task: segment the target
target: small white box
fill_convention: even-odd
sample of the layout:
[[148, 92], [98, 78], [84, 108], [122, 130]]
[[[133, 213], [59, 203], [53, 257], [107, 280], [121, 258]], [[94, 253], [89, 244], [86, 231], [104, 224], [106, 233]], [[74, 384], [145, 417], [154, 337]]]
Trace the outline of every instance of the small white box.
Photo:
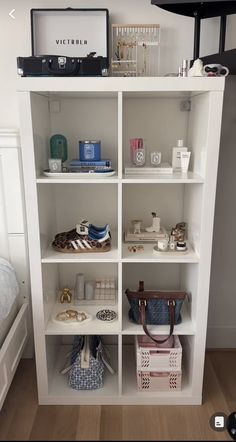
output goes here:
[[56, 173], [61, 172], [62, 172], [62, 160], [60, 159], [53, 158], [49, 158], [48, 161], [50, 172]]

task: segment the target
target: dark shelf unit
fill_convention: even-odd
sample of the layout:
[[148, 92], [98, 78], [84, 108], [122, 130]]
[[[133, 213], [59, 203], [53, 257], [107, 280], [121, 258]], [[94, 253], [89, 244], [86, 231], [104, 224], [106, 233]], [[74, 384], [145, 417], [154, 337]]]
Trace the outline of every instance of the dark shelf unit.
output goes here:
[[201, 58], [205, 64], [214, 62], [218, 63], [225, 64], [229, 67], [231, 74], [236, 74], [236, 48], [225, 52], [225, 43], [227, 20], [227, 16], [236, 13], [236, 0], [211, 0], [199, 2], [192, 0], [179, 0], [175, 1], [171, 0], [151, 0], [151, 3], [167, 11], [181, 15], [188, 16], [194, 18], [195, 23], [193, 60], [199, 58], [200, 43], [201, 23], [202, 19], [217, 17], [221, 17], [220, 29], [219, 48], [219, 52], [216, 54]]

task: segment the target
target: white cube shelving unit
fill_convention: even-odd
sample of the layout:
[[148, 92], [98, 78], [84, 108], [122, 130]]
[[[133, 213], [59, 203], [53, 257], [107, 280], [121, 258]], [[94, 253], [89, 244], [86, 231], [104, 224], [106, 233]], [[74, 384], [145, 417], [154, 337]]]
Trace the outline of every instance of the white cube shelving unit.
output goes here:
[[[43, 404], [200, 404], [202, 400], [202, 389], [207, 321], [215, 197], [224, 87], [224, 79], [220, 78], [24, 78], [20, 79], [18, 88], [28, 231], [39, 402]], [[181, 324], [175, 327], [175, 333], [179, 335], [183, 346], [183, 383], [181, 392], [137, 392], [134, 346], [134, 337], [143, 333], [142, 327], [128, 321], [128, 304], [124, 293], [125, 289], [137, 287], [139, 279], [144, 280], [147, 288], [171, 289], [182, 289], [189, 292], [189, 301], [185, 303]], [[96, 312], [102, 305], [85, 307], [94, 317], [88, 324], [76, 325], [55, 324], [52, 320], [52, 315], [57, 309], [58, 289], [66, 285], [73, 288], [76, 272], [83, 272], [87, 280], [107, 275], [117, 278], [118, 292], [116, 305], [112, 306], [118, 313], [118, 320], [109, 324], [104, 324], [96, 320]], [[65, 360], [65, 355], [73, 338], [77, 334], [103, 334], [111, 350], [112, 363], [116, 371], [115, 375], [106, 374], [104, 388], [98, 391], [75, 391], [69, 388], [66, 377], [59, 374]], [[102, 139], [102, 156], [111, 159], [117, 174], [113, 177], [101, 179], [49, 178], [42, 175], [42, 170], [47, 168], [50, 135], [57, 133], [65, 134], [69, 142], [69, 158], [77, 156], [78, 139]], [[150, 212], [157, 209], [163, 225], [170, 227], [183, 219], [188, 225], [188, 238], [192, 245], [191, 253], [178, 257], [155, 256], [152, 251], [152, 246], [145, 246], [145, 250], [137, 255], [129, 251], [127, 245], [123, 243], [123, 232], [133, 218], [142, 219], [145, 225], [150, 224]], [[192, 154], [190, 171], [186, 176], [179, 174], [168, 175], [124, 176], [124, 167], [129, 161], [129, 140], [133, 137], [142, 137], [147, 140], [148, 150], [162, 150], [163, 161], [171, 162], [172, 149], [177, 139], [184, 138]], [[112, 251], [101, 254], [64, 254], [53, 251], [51, 243], [56, 233], [71, 229], [84, 217], [94, 224], [110, 224], [112, 231]], [[151, 330], [157, 334], [167, 334], [168, 326], [152, 326]], [[182, 111], [182, 102], [187, 100], [191, 103], [191, 111]]]

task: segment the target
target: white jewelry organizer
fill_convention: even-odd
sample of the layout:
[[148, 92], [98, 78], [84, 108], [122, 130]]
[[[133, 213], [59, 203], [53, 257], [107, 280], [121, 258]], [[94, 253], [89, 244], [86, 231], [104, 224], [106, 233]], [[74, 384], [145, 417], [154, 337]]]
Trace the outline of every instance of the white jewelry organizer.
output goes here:
[[112, 61], [112, 76], [158, 76], [159, 60], [160, 28], [159, 24], [142, 24], [122, 25], [114, 24], [112, 27], [112, 48], [113, 52]]

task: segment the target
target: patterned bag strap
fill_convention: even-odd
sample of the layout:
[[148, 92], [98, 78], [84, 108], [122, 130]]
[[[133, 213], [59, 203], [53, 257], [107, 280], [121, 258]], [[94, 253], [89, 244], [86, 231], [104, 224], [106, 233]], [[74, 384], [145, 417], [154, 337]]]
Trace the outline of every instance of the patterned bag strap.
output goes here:
[[60, 374], [64, 375], [66, 374], [72, 369], [73, 365], [73, 364], [68, 365], [66, 364], [63, 369], [60, 370]]
[[112, 367], [109, 360], [110, 359], [110, 355], [108, 349], [100, 342], [98, 349], [98, 358], [100, 357], [101, 360], [110, 373], [113, 375], [115, 374], [115, 370]]
[[[147, 327], [146, 320], [146, 308], [147, 302], [145, 299], [141, 299], [140, 301], [139, 299], [139, 306], [141, 322], [142, 326], [145, 333], [151, 340], [158, 344], [160, 344], [164, 343], [173, 335], [175, 319], [175, 302], [172, 298], [168, 300], [168, 305], [170, 313], [170, 328], [168, 337], [163, 339], [156, 339], [149, 331]], [[139, 292], [144, 292], [144, 282], [140, 280], [139, 285]]]
[[[85, 342], [85, 336], [79, 336], [79, 338], [81, 339], [77, 340], [76, 345], [73, 344], [73, 348], [65, 355], [66, 361], [63, 369], [60, 370], [60, 374], [66, 374], [70, 371], [73, 366], [73, 360], [75, 360], [78, 354], [81, 353], [83, 346], [84, 348]], [[68, 361], [70, 358], [70, 362]]]
[[90, 349], [89, 340], [89, 336], [85, 336], [85, 339], [83, 348], [81, 352], [81, 360], [80, 358], [81, 369], [89, 369], [90, 363]]

